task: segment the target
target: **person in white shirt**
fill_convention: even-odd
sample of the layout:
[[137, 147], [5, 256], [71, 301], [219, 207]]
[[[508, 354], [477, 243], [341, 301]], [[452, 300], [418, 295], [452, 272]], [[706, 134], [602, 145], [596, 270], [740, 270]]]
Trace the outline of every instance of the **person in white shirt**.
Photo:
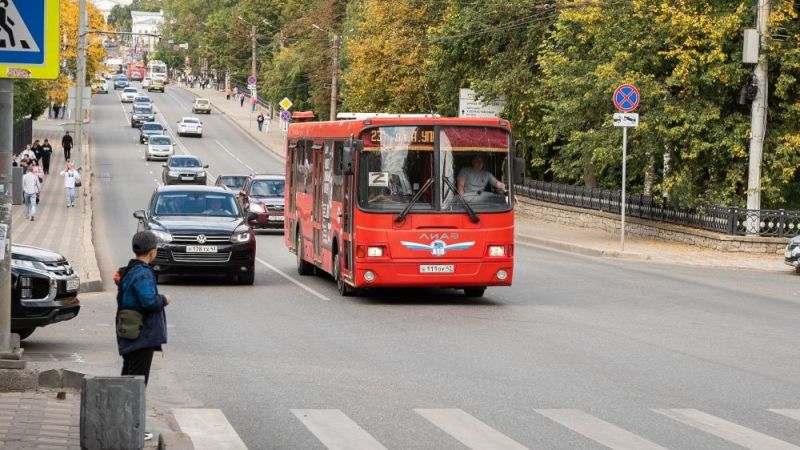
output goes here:
[[30, 144], [26, 144], [26, 146], [24, 150], [19, 154], [19, 159], [21, 160], [25, 157], [27, 156], [29, 160], [32, 159], [36, 159], [36, 157], [35, 153], [32, 149]]
[[74, 207], [75, 193], [76, 183], [80, 183], [81, 179], [78, 171], [74, 169], [71, 161], [68, 161], [65, 170], [61, 171], [60, 175], [64, 177], [64, 184], [66, 195], [67, 207]]
[[28, 166], [27, 171], [22, 180], [25, 208], [25, 219], [33, 221], [35, 216], [37, 201], [37, 197], [40, 191], [41, 185], [38, 177], [34, 172], [32, 166]]

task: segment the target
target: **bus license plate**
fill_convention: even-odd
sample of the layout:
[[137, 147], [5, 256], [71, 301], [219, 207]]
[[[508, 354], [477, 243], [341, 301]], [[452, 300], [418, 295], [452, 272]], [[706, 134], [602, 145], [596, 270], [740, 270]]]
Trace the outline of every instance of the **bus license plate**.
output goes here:
[[189, 253], [216, 253], [217, 251], [217, 246], [187, 246], [186, 248], [186, 252]]
[[419, 267], [420, 273], [454, 273], [454, 265], [420, 265]]

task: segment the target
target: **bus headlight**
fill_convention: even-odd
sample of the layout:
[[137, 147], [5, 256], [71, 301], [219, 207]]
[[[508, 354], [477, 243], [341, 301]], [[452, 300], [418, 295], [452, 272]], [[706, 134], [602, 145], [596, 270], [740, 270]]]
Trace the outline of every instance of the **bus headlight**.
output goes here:
[[505, 246], [494, 245], [490, 245], [488, 251], [489, 249], [489, 256], [492, 257], [504, 257], [506, 253], [505, 248]]

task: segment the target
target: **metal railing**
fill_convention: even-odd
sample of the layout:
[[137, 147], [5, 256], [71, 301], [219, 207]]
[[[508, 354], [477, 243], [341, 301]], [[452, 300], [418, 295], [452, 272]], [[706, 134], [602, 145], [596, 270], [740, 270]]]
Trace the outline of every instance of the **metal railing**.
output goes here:
[[[773, 237], [792, 237], [800, 234], [800, 211], [784, 210], [750, 210], [742, 208], [711, 205], [694, 208], [679, 208], [666, 204], [660, 199], [639, 194], [628, 194], [626, 201], [626, 216], [687, 226], [730, 235], [755, 235]], [[523, 185], [517, 185], [516, 190], [519, 195], [541, 201], [617, 214], [621, 212], [620, 191], [529, 180]]]

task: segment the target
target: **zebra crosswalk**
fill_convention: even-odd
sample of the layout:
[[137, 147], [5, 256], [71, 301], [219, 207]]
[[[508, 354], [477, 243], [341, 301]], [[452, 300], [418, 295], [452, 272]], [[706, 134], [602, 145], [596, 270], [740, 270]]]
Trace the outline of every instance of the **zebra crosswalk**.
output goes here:
[[[567, 433], [574, 433], [592, 441], [600, 446], [616, 450], [665, 450], [669, 448], [611, 422], [579, 409], [534, 409], [532, 413], [555, 423]], [[461, 409], [451, 408], [436, 409], [412, 409], [415, 414], [435, 426], [438, 430], [467, 448], [477, 450], [523, 450], [529, 447], [483, 420]], [[665, 418], [678, 424], [713, 436], [729, 444], [749, 449], [800, 450], [800, 445], [770, 435], [697, 409], [651, 409], [652, 416]], [[291, 414], [325, 447], [334, 450], [354, 449], [367, 450], [385, 450], [392, 447], [382, 443], [339, 409], [290, 409]], [[768, 409], [768, 413], [785, 420], [800, 422], [800, 409]], [[184, 422], [189, 424], [183, 431], [193, 437], [186, 410], [181, 410], [179, 414]], [[229, 438], [236, 440], [235, 431], [223, 429]], [[215, 422], [228, 423], [219, 417], [220, 412], [212, 414]], [[242, 448], [238, 446], [222, 446], [218, 441], [215, 448]], [[792, 436], [799, 436], [800, 432], [793, 428], [790, 432]], [[208, 414], [196, 413], [197, 418]], [[201, 428], [208, 432], [207, 426]]]

